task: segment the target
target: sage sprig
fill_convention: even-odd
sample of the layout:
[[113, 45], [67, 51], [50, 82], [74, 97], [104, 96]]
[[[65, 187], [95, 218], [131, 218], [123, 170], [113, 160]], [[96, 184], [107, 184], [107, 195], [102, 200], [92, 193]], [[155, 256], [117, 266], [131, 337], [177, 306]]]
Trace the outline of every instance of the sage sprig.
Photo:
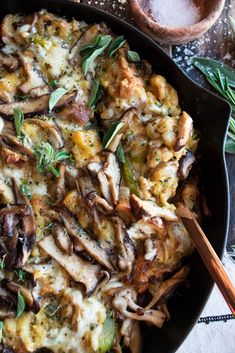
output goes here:
[[116, 38], [110, 45], [108, 51], [108, 56], [110, 57], [114, 56], [114, 55], [120, 47], [121, 48], [126, 42], [126, 41], [124, 37], [125, 36], [120, 36]]
[[80, 51], [80, 53], [83, 57], [83, 62], [82, 67], [84, 75], [86, 75], [91, 65], [98, 56], [102, 54], [109, 45], [112, 39], [111, 35], [100, 35], [96, 37], [91, 41], [85, 45], [81, 46]]
[[107, 149], [110, 144], [115, 136], [121, 128], [125, 125], [124, 122], [117, 122], [111, 125], [111, 126], [105, 133], [102, 141], [102, 145], [104, 149]]
[[101, 96], [101, 90], [99, 82], [97, 79], [94, 79], [93, 83], [92, 84], [90, 97], [88, 101], [88, 106], [91, 107], [95, 107], [96, 103], [97, 103]]
[[59, 88], [58, 88], [54, 91], [52, 93], [49, 100], [49, 111], [51, 112], [57, 103], [57, 102], [69, 91], [61, 87]]
[[235, 154], [235, 71], [226, 65], [219, 62], [218, 61], [205, 58], [198, 57], [194, 57], [192, 60], [193, 64], [204, 74], [207, 80], [220, 94], [230, 105], [232, 109], [232, 115], [230, 119], [230, 123], [225, 148], [226, 152]]
[[42, 142], [39, 146], [35, 146], [34, 149], [34, 153], [36, 158], [38, 171], [43, 172], [48, 172], [46, 171], [53, 173], [57, 178], [59, 175], [59, 171], [57, 167], [56, 169], [56, 164], [59, 162], [70, 158], [70, 154], [66, 151], [65, 150], [56, 152], [53, 148], [50, 143], [46, 142]]

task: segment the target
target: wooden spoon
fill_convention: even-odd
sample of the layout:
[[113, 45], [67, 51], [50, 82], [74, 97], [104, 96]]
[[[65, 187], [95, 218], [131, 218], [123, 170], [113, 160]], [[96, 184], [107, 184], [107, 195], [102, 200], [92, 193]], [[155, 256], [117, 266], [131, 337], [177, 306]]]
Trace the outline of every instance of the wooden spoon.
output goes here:
[[220, 291], [227, 303], [234, 316], [235, 314], [235, 289], [230, 279], [221, 262], [200, 226], [194, 216], [192, 212], [182, 205], [177, 208], [176, 213], [181, 219], [185, 227], [190, 235], [195, 246], [197, 250], [205, 264], [211, 276], [217, 285]]

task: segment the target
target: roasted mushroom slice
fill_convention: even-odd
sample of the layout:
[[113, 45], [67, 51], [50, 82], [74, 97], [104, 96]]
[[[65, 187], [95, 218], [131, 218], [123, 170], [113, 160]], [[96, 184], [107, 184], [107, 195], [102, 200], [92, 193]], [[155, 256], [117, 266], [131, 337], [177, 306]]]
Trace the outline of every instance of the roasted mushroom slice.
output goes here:
[[175, 288], [184, 281], [185, 281], [189, 272], [189, 268], [185, 266], [169, 279], [161, 283], [160, 287], [157, 288], [156, 289], [154, 285], [152, 291], [153, 297], [149, 304], [147, 305], [146, 309], [149, 309], [156, 305], [159, 305], [164, 303], [169, 295], [170, 295]]
[[[0, 114], [6, 115], [9, 116], [13, 116], [14, 112], [14, 109], [17, 108], [26, 114], [32, 113], [36, 113], [41, 112], [48, 109], [48, 107], [50, 96], [48, 95], [43, 95], [43, 96], [36, 98], [29, 99], [25, 101], [22, 101], [5, 104], [0, 104]], [[57, 102], [55, 108], [59, 108], [73, 100], [75, 98], [76, 94], [75, 92], [70, 92], [66, 94]]]
[[59, 165], [59, 177], [57, 177], [52, 186], [51, 190], [51, 194], [55, 203], [59, 203], [62, 202], [65, 196], [65, 191], [66, 193], [65, 186], [65, 177], [66, 165], [62, 163], [62, 164]]
[[177, 174], [180, 180], [182, 180], [186, 178], [187, 177], [190, 170], [190, 168], [195, 161], [195, 157], [191, 151], [189, 150], [187, 150], [186, 154], [181, 157], [179, 161], [179, 166]]
[[134, 194], [130, 196], [130, 205], [135, 218], [138, 220], [142, 219], [147, 219], [155, 217], [160, 217], [166, 220], [170, 221], [174, 221], [178, 220], [178, 217], [170, 210], [164, 207], [160, 207], [156, 205], [153, 201], [149, 200], [142, 200]]
[[58, 206], [55, 207], [55, 210], [60, 214], [61, 218], [61, 221], [66, 229], [69, 235], [76, 238], [81, 244], [90, 256], [103, 266], [112, 271], [113, 271], [113, 267], [109, 260], [108, 256], [106, 252], [100, 245], [96, 240], [92, 239], [90, 235], [82, 228], [78, 225], [76, 221], [65, 211]]
[[89, 207], [93, 210], [96, 208], [99, 211], [104, 214], [111, 214], [113, 210], [113, 209], [104, 198], [100, 197], [96, 192], [91, 192], [86, 196], [86, 200]]
[[3, 320], [7, 318], [11, 318], [16, 316], [16, 314], [17, 300], [15, 296], [11, 294], [11, 293], [1, 286], [0, 289], [0, 320]]
[[27, 157], [27, 159], [34, 159], [34, 155], [31, 149], [30, 149], [22, 144], [15, 136], [6, 134], [0, 134], [0, 145], [4, 147], [5, 148], [7, 148], [19, 155], [21, 155]]
[[31, 91], [34, 90], [34, 96], [36, 96], [35, 93], [41, 93], [40, 91], [36, 91], [33, 89], [37, 88], [41, 88], [46, 86], [46, 89], [44, 94], [48, 94], [49, 92], [49, 88], [46, 84], [43, 78], [33, 65], [33, 61], [32, 52], [28, 51], [24, 52], [24, 54], [18, 51], [18, 55], [23, 65], [24, 70], [27, 77], [27, 80], [23, 84], [19, 86], [19, 90], [24, 94], [30, 94], [31, 96]]
[[123, 341], [126, 347], [129, 347], [131, 353], [139, 353], [141, 352], [142, 344], [142, 340], [141, 333], [138, 321], [127, 319], [125, 319], [122, 324], [120, 331], [121, 336], [125, 337]]
[[193, 125], [193, 121], [191, 117], [184, 111], [183, 110], [182, 114], [179, 119], [178, 124], [178, 134], [176, 142], [174, 148], [175, 151], [178, 151], [182, 149], [187, 143], [189, 138], [192, 131]]
[[132, 267], [135, 257], [135, 250], [134, 245], [132, 241], [129, 236], [124, 223], [121, 219], [117, 217], [113, 217], [112, 219], [115, 231], [116, 239], [118, 246], [118, 264], [119, 268], [123, 271], [125, 271], [125, 275], [129, 275], [131, 273]]
[[20, 292], [24, 297], [27, 304], [31, 311], [35, 313], [36, 314], [38, 313], [40, 309], [40, 305], [39, 304], [34, 298], [30, 290], [22, 286], [17, 283], [7, 279], [3, 279], [1, 282], [1, 286], [2, 286], [11, 292], [15, 293], [19, 293]]
[[70, 275], [74, 280], [85, 285], [87, 295], [91, 294], [95, 288], [98, 282], [98, 276], [100, 268], [96, 265], [93, 265], [74, 254], [70, 256], [64, 254], [56, 245], [53, 236], [48, 236], [43, 239], [39, 244], [42, 249], [49, 255], [57, 261]]
[[165, 314], [157, 310], [149, 309], [147, 310], [143, 308], [136, 304], [137, 294], [133, 288], [127, 288], [129, 287], [119, 290], [117, 290], [112, 302], [113, 307], [121, 314], [126, 318], [139, 321], [144, 321], [156, 326], [160, 328], [163, 326], [165, 319]]
[[119, 192], [121, 176], [119, 167], [116, 156], [112, 153], [108, 153], [107, 156], [106, 161], [104, 165], [104, 173], [107, 178], [109, 185], [112, 202], [116, 205], [118, 201], [119, 197]]
[[18, 203], [25, 204], [30, 210], [30, 214], [23, 217], [22, 222], [22, 230], [23, 238], [21, 242], [20, 243], [21, 248], [18, 256], [17, 263], [17, 267], [23, 267], [27, 260], [35, 244], [36, 238], [36, 225], [35, 221], [34, 214], [29, 201], [27, 197], [21, 193], [21, 192], [17, 185], [15, 180], [13, 178], [12, 184], [15, 196], [16, 202]]
[[81, 193], [83, 197], [85, 197], [91, 192], [95, 191], [95, 188], [89, 175], [87, 171], [81, 168], [80, 167], [78, 174], [78, 179], [77, 177], [78, 183], [78, 185]]
[[63, 252], [67, 255], [69, 255], [71, 256], [73, 252], [73, 244], [66, 230], [61, 224], [54, 222], [51, 229], [52, 234], [54, 238], [56, 244], [60, 249]]
[[8, 55], [0, 51], [0, 66], [4, 66], [11, 71], [15, 71], [18, 68], [19, 64], [18, 60], [13, 56], [12, 55]]

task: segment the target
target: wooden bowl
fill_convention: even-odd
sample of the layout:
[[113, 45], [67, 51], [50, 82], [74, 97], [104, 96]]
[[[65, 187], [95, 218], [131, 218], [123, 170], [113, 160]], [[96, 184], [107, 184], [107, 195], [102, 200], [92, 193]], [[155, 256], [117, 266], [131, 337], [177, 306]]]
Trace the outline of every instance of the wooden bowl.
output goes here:
[[200, 14], [201, 20], [197, 23], [187, 27], [170, 27], [166, 25], [161, 24], [154, 19], [151, 14], [149, 7], [149, 0], [128, 0], [131, 12], [138, 27], [153, 39], [161, 43], [170, 44], [179, 44], [186, 43], [199, 37], [205, 33], [216, 21], [220, 15], [223, 9], [226, 0], [194, 0], [195, 5], [200, 8]]

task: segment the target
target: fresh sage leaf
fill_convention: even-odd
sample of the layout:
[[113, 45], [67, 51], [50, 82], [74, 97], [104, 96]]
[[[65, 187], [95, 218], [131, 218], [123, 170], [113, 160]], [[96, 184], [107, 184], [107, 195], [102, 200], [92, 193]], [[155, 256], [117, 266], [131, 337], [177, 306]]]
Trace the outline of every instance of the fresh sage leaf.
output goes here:
[[108, 56], [111, 57], [116, 53], [118, 49], [124, 45], [126, 41], [124, 37], [125, 36], [120, 36], [118, 37], [111, 43], [109, 48], [108, 51]]
[[56, 80], [51, 80], [53, 81], [50, 81], [49, 85], [51, 86], [49, 87], [56, 88], [59, 86], [59, 82]]
[[103, 149], [107, 149], [113, 139], [120, 129], [125, 125], [124, 122], [117, 122], [113, 124], [112, 125], [106, 132], [105, 132], [102, 143]]
[[215, 72], [218, 68], [223, 78], [224, 82], [226, 77], [230, 87], [235, 87], [235, 70], [230, 68], [230, 67], [218, 61], [206, 58], [200, 57], [194, 57], [191, 59], [193, 63], [205, 76], [210, 78], [214, 78]]
[[96, 78], [93, 82], [91, 90], [91, 94], [89, 99], [88, 102], [88, 106], [90, 107], [94, 107], [100, 98], [101, 96], [101, 90], [99, 82]]
[[138, 53], [137, 52], [128, 50], [127, 52], [127, 56], [130, 61], [134, 62], [138, 62], [140, 61], [140, 57]]
[[108, 46], [110, 44], [112, 37], [109, 35], [103, 35], [105, 36], [100, 36], [99, 40], [97, 44], [92, 50], [89, 54], [85, 56], [82, 66], [84, 75], [86, 75], [91, 65], [98, 56], [101, 55]]
[[125, 163], [125, 154], [122, 146], [121, 143], [120, 143], [117, 148], [116, 153], [118, 161], [123, 164]]
[[28, 186], [27, 182], [22, 182], [21, 186], [20, 187], [22, 193], [30, 199], [32, 198], [32, 195], [30, 191], [29, 184]]
[[113, 346], [114, 341], [117, 330], [116, 324], [114, 319], [109, 316], [108, 316], [105, 321], [103, 325], [103, 327], [101, 333], [99, 337], [99, 345], [98, 352], [101, 353], [105, 353], [109, 351]]
[[3, 329], [3, 321], [0, 320], [0, 343], [2, 341]]
[[18, 318], [22, 315], [25, 310], [26, 306], [26, 302], [24, 297], [19, 291], [18, 294], [17, 306], [17, 310], [16, 317]]
[[91, 53], [94, 48], [96, 47], [99, 42], [101, 35], [98, 35], [96, 36], [88, 43], [80, 46], [80, 47], [79, 51], [82, 56], [85, 56]]
[[125, 161], [122, 167], [122, 172], [124, 180], [127, 186], [129, 187], [131, 195], [132, 194], [134, 194], [139, 197], [140, 195], [140, 191], [138, 183], [133, 173], [133, 169], [129, 159], [125, 157]]
[[49, 111], [51, 112], [52, 110], [60, 99], [69, 91], [61, 87], [59, 88], [58, 88], [54, 91], [52, 93], [49, 100]]
[[22, 138], [23, 137], [22, 130], [24, 119], [24, 114], [20, 109], [16, 108], [14, 108], [13, 120], [17, 135], [18, 138]]
[[13, 97], [17, 100], [27, 100], [31, 97], [28, 95], [16, 95]]

